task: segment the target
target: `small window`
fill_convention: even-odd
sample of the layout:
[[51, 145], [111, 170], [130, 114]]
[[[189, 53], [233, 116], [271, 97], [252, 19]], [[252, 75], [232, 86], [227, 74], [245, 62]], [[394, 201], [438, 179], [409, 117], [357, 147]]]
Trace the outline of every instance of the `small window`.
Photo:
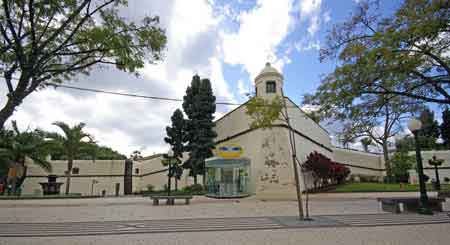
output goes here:
[[74, 167], [73, 169], [72, 167], [72, 174], [79, 174], [79, 168], [78, 167]]
[[266, 93], [276, 93], [276, 85], [275, 81], [267, 81], [266, 84]]
[[139, 169], [137, 168], [135, 168], [135, 174], [139, 174]]

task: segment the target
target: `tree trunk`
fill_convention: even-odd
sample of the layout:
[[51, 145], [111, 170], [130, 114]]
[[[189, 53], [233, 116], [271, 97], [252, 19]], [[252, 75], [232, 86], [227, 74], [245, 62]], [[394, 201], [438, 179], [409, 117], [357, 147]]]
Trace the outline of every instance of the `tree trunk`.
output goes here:
[[194, 181], [195, 186], [197, 183], [197, 174], [195, 174], [193, 175]]
[[9, 98], [6, 104], [0, 111], [0, 129], [4, 128], [4, 126], [6, 122], [13, 114], [16, 107], [19, 103], [14, 103], [14, 100], [10, 99]]
[[383, 147], [383, 155], [386, 171], [386, 175], [390, 178], [392, 174], [391, 171], [390, 161], [389, 156], [388, 148], [388, 144], [387, 140], [383, 140], [382, 149]]
[[70, 190], [71, 176], [72, 169], [73, 163], [73, 159], [71, 158], [69, 158], [68, 163], [67, 173], [66, 176], [67, 176], [66, 183], [66, 187], [65, 194], [68, 195]]
[[20, 188], [23, 184], [27, 176], [27, 166], [23, 164], [22, 166], [23, 168], [23, 173], [21, 177], [19, 178], [18, 179], [16, 185], [16, 190]]

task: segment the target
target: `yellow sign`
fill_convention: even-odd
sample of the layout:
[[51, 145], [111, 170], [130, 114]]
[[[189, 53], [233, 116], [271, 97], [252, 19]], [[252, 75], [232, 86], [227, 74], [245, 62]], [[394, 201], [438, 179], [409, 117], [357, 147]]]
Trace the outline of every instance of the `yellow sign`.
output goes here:
[[227, 144], [222, 144], [217, 146], [216, 149], [216, 154], [221, 157], [224, 158], [238, 158], [242, 155], [243, 151], [242, 147], [237, 144], [231, 143]]

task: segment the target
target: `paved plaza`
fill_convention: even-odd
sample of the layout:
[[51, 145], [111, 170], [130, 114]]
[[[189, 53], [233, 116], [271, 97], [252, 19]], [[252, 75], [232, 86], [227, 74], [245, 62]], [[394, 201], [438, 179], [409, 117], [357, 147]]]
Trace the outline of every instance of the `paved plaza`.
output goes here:
[[450, 206], [448, 202], [444, 205], [445, 212], [429, 216], [413, 214], [392, 214], [381, 211], [375, 197], [390, 196], [413, 196], [417, 193], [363, 193], [359, 194], [312, 194], [310, 204], [313, 221], [299, 222], [296, 218], [297, 207], [295, 200], [264, 201], [253, 198], [219, 200], [202, 197], [195, 197], [191, 205], [161, 206], [153, 206], [148, 198], [136, 197], [85, 199], [33, 200], [1, 200], [0, 205], [0, 244], [101, 244], [299, 244], [302, 240], [311, 244], [446, 244], [450, 239]]

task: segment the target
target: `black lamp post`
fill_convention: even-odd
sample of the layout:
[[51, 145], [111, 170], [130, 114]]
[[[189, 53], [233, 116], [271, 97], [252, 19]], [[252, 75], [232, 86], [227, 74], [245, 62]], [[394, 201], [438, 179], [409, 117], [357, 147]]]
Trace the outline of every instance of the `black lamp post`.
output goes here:
[[433, 156], [432, 159], [429, 160], [429, 164], [433, 166], [434, 166], [435, 170], [436, 181], [435, 188], [438, 191], [440, 191], [441, 188], [439, 175], [438, 172], [438, 166], [441, 166], [443, 162], [443, 160], [441, 159], [437, 159], [436, 156]]
[[428, 202], [428, 198], [426, 190], [426, 185], [424, 179], [423, 167], [421, 153], [420, 146], [418, 142], [418, 134], [422, 126], [422, 122], [416, 119], [411, 119], [408, 125], [409, 130], [413, 133], [415, 141], [416, 155], [417, 169], [419, 181], [420, 191], [420, 202], [419, 206], [418, 213], [431, 215], [433, 213], [429, 207]]
[[168, 165], [169, 169], [168, 178], [168, 196], [170, 196], [171, 192], [171, 178], [173, 173], [172, 172], [172, 164], [171, 166], [172, 159], [174, 155], [173, 151], [170, 149], [167, 154], [168, 158]]

